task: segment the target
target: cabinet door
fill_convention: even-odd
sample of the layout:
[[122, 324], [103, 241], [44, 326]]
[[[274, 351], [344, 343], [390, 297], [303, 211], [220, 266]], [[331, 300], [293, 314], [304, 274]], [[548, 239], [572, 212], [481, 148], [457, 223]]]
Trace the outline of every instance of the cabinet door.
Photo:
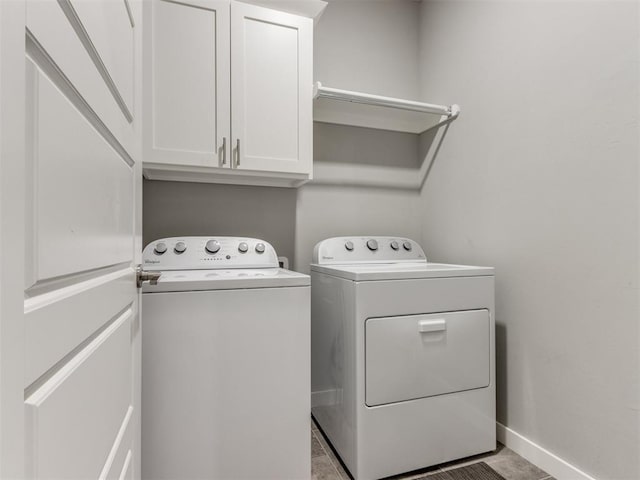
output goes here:
[[179, 2], [164, 0], [153, 0], [145, 3], [144, 93], [145, 97], [144, 162], [196, 166], [223, 167], [229, 165], [230, 101], [230, 32], [230, 0], [187, 0]]
[[231, 8], [232, 82], [232, 113], [233, 167], [239, 169], [310, 174], [312, 166], [312, 20], [248, 4], [234, 3]]

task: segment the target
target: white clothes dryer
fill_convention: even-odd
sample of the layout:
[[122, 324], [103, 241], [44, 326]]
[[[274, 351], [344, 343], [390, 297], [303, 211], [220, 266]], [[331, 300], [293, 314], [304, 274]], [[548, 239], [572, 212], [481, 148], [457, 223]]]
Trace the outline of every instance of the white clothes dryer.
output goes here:
[[312, 341], [312, 414], [355, 480], [379, 479], [496, 449], [494, 313], [494, 268], [428, 263], [422, 247], [412, 240], [398, 237], [337, 237], [316, 244], [311, 269], [312, 295], [311, 305]]
[[162, 272], [156, 285], [144, 284], [142, 300], [142, 476], [146, 479], [310, 479], [310, 447], [309, 424], [310, 400], [310, 289], [308, 276], [279, 268], [276, 252], [268, 242], [250, 238], [222, 237], [182, 237], [157, 240], [143, 249], [144, 270]]

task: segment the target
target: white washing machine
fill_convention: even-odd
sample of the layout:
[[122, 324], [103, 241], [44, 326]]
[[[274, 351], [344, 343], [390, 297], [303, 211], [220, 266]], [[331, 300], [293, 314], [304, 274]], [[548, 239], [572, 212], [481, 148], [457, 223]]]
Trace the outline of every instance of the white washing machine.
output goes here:
[[249, 238], [218, 237], [183, 237], [158, 240], [147, 246], [143, 253], [144, 270], [162, 272], [156, 285], [144, 284], [142, 299], [142, 476], [146, 479], [310, 479], [310, 447], [309, 424], [310, 402], [310, 289], [308, 276], [279, 268], [276, 252], [268, 242]]
[[312, 338], [312, 413], [355, 480], [377, 479], [496, 449], [494, 333], [494, 268], [428, 263], [422, 248], [410, 239], [395, 237], [340, 237], [325, 240], [316, 245], [311, 270], [312, 292], [311, 308]]

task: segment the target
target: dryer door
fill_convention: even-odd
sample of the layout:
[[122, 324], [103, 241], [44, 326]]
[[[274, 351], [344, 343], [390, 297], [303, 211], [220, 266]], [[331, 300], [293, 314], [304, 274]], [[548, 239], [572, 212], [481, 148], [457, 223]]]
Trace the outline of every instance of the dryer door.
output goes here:
[[484, 309], [467, 311], [367, 319], [365, 324], [366, 390], [366, 405], [374, 406], [486, 387], [490, 384], [490, 322], [489, 311]]

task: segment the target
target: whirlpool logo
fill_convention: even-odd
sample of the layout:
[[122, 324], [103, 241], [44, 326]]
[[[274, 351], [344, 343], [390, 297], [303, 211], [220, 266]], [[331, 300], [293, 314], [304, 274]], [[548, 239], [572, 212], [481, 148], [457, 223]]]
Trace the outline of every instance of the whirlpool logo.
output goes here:
[[161, 262], [158, 260], [153, 260], [145, 259], [144, 263], [147, 264], [158, 264]]
[[332, 260], [335, 258], [331, 256], [322, 256], [322, 259], [327, 260]]

